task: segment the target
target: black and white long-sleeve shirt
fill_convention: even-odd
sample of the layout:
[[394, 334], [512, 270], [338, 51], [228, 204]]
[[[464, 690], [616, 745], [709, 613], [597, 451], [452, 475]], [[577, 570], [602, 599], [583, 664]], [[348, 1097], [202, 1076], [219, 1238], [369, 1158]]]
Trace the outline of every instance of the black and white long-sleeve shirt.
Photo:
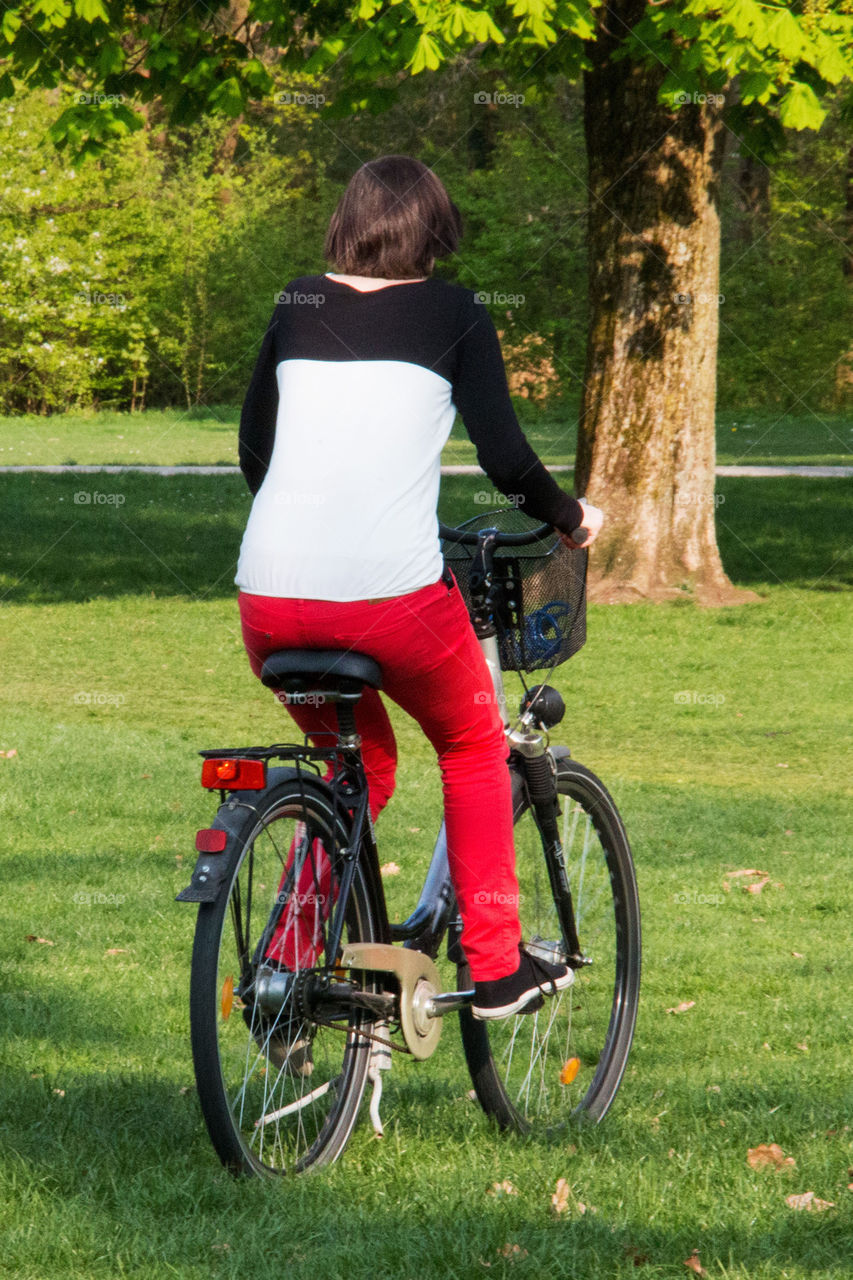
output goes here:
[[241, 414], [239, 445], [240, 466], [255, 497], [242, 543], [236, 582], [243, 591], [260, 595], [348, 601], [405, 594], [436, 581], [442, 570], [436, 515], [440, 478], [440, 456], [458, 411], [476, 448], [480, 465], [500, 492], [514, 497], [526, 513], [569, 533], [582, 523], [582, 507], [553, 481], [522, 433], [510, 401], [499, 342], [489, 314], [471, 291], [434, 277], [365, 291], [321, 275], [296, 278], [284, 290], [267, 329]]

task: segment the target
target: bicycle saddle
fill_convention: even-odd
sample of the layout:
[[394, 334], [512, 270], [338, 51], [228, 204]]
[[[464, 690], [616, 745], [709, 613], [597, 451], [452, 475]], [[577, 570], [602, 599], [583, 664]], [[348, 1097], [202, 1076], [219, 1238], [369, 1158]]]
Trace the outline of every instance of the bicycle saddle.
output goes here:
[[260, 680], [268, 687], [275, 689], [291, 687], [296, 692], [301, 685], [314, 684], [319, 680], [339, 685], [343, 681], [356, 681], [378, 690], [382, 685], [382, 674], [378, 663], [366, 655], [354, 651], [317, 649], [288, 649], [271, 653], [264, 662]]

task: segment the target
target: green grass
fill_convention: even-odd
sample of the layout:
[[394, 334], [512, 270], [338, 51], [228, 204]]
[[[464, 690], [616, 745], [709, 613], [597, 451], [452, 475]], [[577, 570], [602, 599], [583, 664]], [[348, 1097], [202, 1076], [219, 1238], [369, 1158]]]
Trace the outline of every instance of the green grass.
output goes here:
[[[109, 412], [38, 417], [0, 418], [0, 465], [125, 464], [179, 465], [183, 464], [236, 465], [239, 409], [232, 406], [192, 409], [150, 410], [134, 415]], [[814, 412], [805, 409], [783, 415], [769, 410], [719, 413], [717, 428], [718, 463], [848, 465], [853, 461], [853, 417], [848, 413]], [[573, 464], [576, 445], [577, 406], [574, 402], [542, 408], [520, 399], [515, 403], [521, 423], [540, 456], [549, 464]], [[445, 464], [475, 464], [475, 450], [458, 420], [443, 456]]]
[[[452, 1022], [429, 1063], [395, 1062], [383, 1101], [386, 1139], [374, 1140], [364, 1117], [341, 1161], [329, 1171], [278, 1185], [234, 1182], [221, 1171], [207, 1139], [194, 1093], [187, 1032], [187, 986], [194, 911], [172, 900], [190, 876], [194, 832], [214, 811], [198, 783], [197, 748], [282, 738], [283, 712], [251, 676], [240, 644], [232, 570], [247, 505], [238, 478], [120, 477], [124, 504], [73, 504], [80, 477], [1, 477], [5, 509], [17, 512], [3, 542], [2, 703], [0, 777], [4, 879], [0, 973], [0, 1232], [0, 1273], [21, 1280], [280, 1277], [296, 1280], [441, 1280], [486, 1275], [583, 1279], [686, 1276], [683, 1262], [696, 1247], [709, 1276], [736, 1280], [847, 1278], [853, 1225], [850, 961], [849, 752], [851, 565], [842, 523], [847, 481], [725, 481], [719, 514], [722, 554], [732, 576], [762, 593], [762, 603], [713, 612], [681, 605], [591, 608], [588, 645], [554, 675], [569, 708], [557, 737], [606, 779], [624, 815], [635, 851], [644, 916], [645, 966], [641, 1012], [628, 1075], [606, 1122], [563, 1143], [498, 1136], [475, 1106]], [[381, 855], [404, 869], [389, 885], [395, 912], [411, 902], [441, 808], [437, 775], [416, 725], [395, 711], [401, 758], [398, 791], [378, 825]], [[747, 1148], [775, 1140], [797, 1163], [790, 1173], [753, 1172], [746, 1164]], [[561, 1219], [551, 1212], [550, 1197], [561, 1176], [590, 1211]], [[466, 514], [477, 480], [445, 484], [444, 514]], [[809, 1189], [837, 1206], [822, 1214], [794, 1213], [784, 1196]], [[747, 895], [729, 873], [756, 866], [772, 877], [761, 896]], [[506, 1178], [519, 1194], [496, 1200], [487, 1189]]]

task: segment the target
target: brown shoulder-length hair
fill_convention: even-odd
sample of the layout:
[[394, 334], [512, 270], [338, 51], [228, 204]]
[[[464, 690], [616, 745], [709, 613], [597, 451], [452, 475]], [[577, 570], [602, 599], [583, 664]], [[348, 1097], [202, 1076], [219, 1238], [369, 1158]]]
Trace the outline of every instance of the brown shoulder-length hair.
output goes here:
[[461, 216], [441, 182], [427, 166], [413, 157], [402, 155], [387, 155], [363, 164], [352, 177], [330, 221], [324, 247], [325, 256], [341, 273], [392, 279], [404, 279], [430, 275], [435, 260], [455, 252], [461, 233]]

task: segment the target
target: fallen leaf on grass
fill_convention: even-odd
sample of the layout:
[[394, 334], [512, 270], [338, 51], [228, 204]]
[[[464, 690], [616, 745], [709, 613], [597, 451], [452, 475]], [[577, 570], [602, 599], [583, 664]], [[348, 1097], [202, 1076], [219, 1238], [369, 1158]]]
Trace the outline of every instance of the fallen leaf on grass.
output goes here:
[[381, 876], [394, 876], [400, 873], [400, 867], [395, 862], [389, 862], [381, 866], [380, 870]]
[[46, 938], [30, 934], [29, 934], [24, 937], [27, 942], [31, 942], [52, 946], [56, 945], [53, 941]]
[[487, 1194], [498, 1197], [518, 1194], [517, 1190], [511, 1182], [505, 1179], [501, 1182], [496, 1182], [487, 1190]]
[[677, 1006], [665, 1009], [667, 1013], [676, 1014], [680, 1014], [685, 1012], [694, 1007], [696, 1002], [694, 1001], [687, 1001], [681, 1003]]
[[568, 1212], [570, 1190], [566, 1179], [561, 1178], [557, 1181], [555, 1191], [551, 1197], [552, 1208], [556, 1214], [563, 1214]]
[[498, 1255], [502, 1257], [517, 1260], [528, 1256], [528, 1251], [516, 1243], [510, 1244], [508, 1241], [503, 1247], [497, 1250]]
[[16, 749], [13, 748], [9, 749], [0, 751], [0, 757], [8, 758], [12, 758], [16, 757], [18, 753]]
[[694, 1250], [688, 1258], [684, 1260], [683, 1265], [702, 1278], [707, 1277], [708, 1273], [701, 1264], [699, 1256], [698, 1250]]
[[802, 959], [804, 958], [804, 955], [795, 951], [791, 952], [792, 957]]
[[127, 954], [127, 949], [121, 948], [112, 948], [107, 950], [104, 954], [108, 955]]
[[555, 1191], [550, 1198], [553, 1211], [558, 1215], [567, 1214], [573, 1210], [581, 1216], [588, 1212], [597, 1214], [597, 1209], [593, 1206], [589, 1206], [577, 1199], [574, 1194], [566, 1179], [562, 1178], [557, 1180]]
[[63, 1089], [54, 1088], [52, 1091], [54, 1095], [62, 1097], [66, 1096], [65, 1095], [65, 1090]]
[[766, 1167], [772, 1167], [776, 1170], [795, 1167], [795, 1160], [791, 1157], [786, 1157], [782, 1148], [776, 1143], [770, 1144], [760, 1144], [755, 1148], [748, 1149], [747, 1160], [748, 1165], [754, 1169]]
[[769, 873], [761, 869], [741, 869], [729, 872], [723, 880], [723, 887], [726, 892], [731, 890], [730, 880], [746, 878], [757, 878], [766, 882], [769, 878]]
[[826, 1201], [817, 1197], [813, 1191], [809, 1191], [799, 1194], [793, 1194], [786, 1197], [786, 1204], [792, 1209], [818, 1212], [827, 1210], [835, 1206], [835, 1202]]
[[[520, 1261], [528, 1256], [528, 1251], [516, 1243], [511, 1243], [507, 1242], [501, 1247], [496, 1250], [496, 1255], [500, 1258], [513, 1262]], [[494, 1264], [492, 1262], [480, 1257], [478, 1262], [485, 1268], [491, 1268]]]

